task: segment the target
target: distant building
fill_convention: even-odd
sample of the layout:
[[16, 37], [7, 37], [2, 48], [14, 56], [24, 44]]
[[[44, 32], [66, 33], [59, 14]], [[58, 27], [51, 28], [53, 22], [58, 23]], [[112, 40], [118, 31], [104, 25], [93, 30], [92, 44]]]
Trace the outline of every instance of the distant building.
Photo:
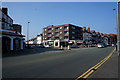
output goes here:
[[0, 36], [2, 39], [2, 51], [5, 52], [10, 51], [23, 49], [23, 45], [24, 39], [25, 36], [21, 34], [21, 28], [22, 26], [17, 24], [13, 24], [13, 20], [9, 15], [8, 17], [8, 12], [7, 8], [2, 8], [2, 11], [0, 8], [0, 14], [2, 14], [0, 22], [2, 25], [0, 31], [2, 34], [0, 34]]
[[89, 32], [84, 32], [83, 35], [83, 41], [92, 41], [92, 34]]
[[37, 37], [33, 38], [25, 42], [27, 44], [37, 44]]
[[37, 37], [31, 39], [25, 42], [26, 44], [30, 44], [39, 45], [43, 44], [42, 41], [43, 43], [43, 38], [42, 34], [38, 35], [37, 36]]
[[37, 44], [44, 44], [42, 43], [43, 41], [43, 35], [41, 34], [39, 35], [37, 35]]
[[64, 24], [66, 25], [61, 25], [55, 26], [51, 25], [44, 28], [43, 29], [43, 41], [44, 45], [49, 45], [53, 47], [59, 47], [63, 46], [64, 47], [68, 45], [69, 43], [69, 45], [76, 44], [81, 44], [83, 39], [83, 34], [82, 27], [80, 27], [70, 24]]

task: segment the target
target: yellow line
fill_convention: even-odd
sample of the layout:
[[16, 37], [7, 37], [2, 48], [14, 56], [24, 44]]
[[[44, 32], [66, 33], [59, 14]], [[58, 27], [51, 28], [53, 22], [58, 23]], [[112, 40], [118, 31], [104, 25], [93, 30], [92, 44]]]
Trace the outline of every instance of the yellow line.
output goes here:
[[[115, 50], [115, 48], [109, 55], [98, 63], [96, 65], [89, 69], [84, 73], [76, 79], [74, 80], [78, 80], [79, 78], [86, 78], [95, 71], [91, 69], [97, 69], [106, 61], [111, 57]], [[87, 74], [87, 75], [86, 76], [86, 74]], [[83, 76], [84, 76], [85, 77], [83, 77]]]
[[102, 64], [110, 58], [115, 50], [115, 48], [105, 59], [100, 65], [95, 68], [95, 69], [99, 68]]
[[91, 71], [85, 76], [82, 78], [87, 78], [90, 74], [94, 72], [94, 70]]

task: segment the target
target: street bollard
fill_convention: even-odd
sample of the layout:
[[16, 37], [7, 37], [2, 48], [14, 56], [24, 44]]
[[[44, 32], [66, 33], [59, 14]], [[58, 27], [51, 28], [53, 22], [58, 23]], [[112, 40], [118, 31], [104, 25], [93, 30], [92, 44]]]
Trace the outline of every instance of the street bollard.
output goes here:
[[63, 49], [63, 46], [61, 46], [61, 49]]
[[68, 50], [70, 50], [70, 46], [68, 44]]

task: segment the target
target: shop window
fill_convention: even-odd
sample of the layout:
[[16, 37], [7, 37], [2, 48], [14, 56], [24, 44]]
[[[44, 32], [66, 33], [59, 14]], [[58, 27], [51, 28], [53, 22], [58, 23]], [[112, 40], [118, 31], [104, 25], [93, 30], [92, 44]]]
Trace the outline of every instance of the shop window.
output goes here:
[[55, 46], [58, 46], [58, 42], [55, 42]]

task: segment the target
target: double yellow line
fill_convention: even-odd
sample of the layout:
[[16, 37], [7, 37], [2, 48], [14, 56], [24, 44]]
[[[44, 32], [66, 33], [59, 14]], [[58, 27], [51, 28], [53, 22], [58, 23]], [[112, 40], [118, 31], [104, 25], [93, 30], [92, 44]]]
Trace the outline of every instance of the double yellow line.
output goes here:
[[86, 78], [90, 75], [96, 70], [107, 60], [111, 57], [114, 52], [115, 52], [116, 48], [109, 54], [109, 55], [98, 63], [94, 66], [86, 71], [86, 72], [81, 75], [76, 79], [74, 80], [77, 80], [81, 78]]

